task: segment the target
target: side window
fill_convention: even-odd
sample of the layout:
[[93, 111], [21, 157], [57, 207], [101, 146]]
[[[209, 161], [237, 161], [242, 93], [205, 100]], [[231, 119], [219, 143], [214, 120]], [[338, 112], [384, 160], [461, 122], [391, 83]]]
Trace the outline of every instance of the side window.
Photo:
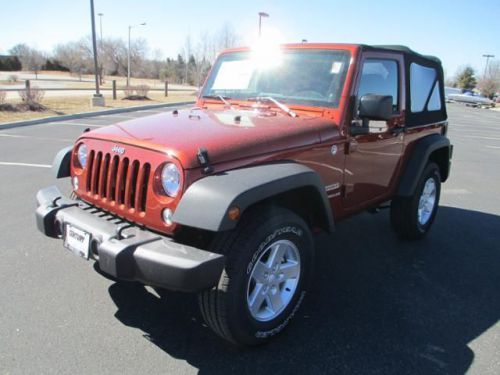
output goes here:
[[427, 108], [428, 111], [433, 111], [440, 110], [441, 108], [441, 96], [440, 91], [439, 84], [436, 80], [436, 84], [434, 86], [433, 92], [430, 98]]
[[415, 63], [410, 64], [410, 86], [411, 108], [411, 113], [416, 113], [426, 111], [433, 111], [440, 110], [442, 106], [441, 100], [441, 96], [438, 79], [437, 78], [437, 71], [433, 68], [426, 67]]
[[358, 92], [358, 98], [367, 94], [391, 95], [393, 99], [393, 111], [397, 112], [399, 107], [398, 104], [398, 64], [396, 60], [382, 59], [366, 59], [363, 64], [362, 72]]

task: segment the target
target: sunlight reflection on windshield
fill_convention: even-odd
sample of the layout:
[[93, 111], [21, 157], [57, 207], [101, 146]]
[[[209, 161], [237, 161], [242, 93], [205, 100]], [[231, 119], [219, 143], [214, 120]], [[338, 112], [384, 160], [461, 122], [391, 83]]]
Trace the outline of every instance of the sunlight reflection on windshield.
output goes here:
[[251, 61], [253, 66], [258, 69], [266, 69], [278, 67], [282, 64], [283, 58], [282, 51], [280, 47], [282, 36], [277, 30], [268, 29], [262, 38], [256, 40], [252, 45]]

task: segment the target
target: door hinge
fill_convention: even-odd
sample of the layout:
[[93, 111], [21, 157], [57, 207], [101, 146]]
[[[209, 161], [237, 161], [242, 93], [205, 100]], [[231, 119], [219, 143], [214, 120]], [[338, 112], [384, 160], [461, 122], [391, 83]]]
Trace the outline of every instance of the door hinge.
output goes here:
[[346, 150], [345, 154], [350, 154], [357, 151], [358, 147], [359, 144], [357, 140], [353, 138], [351, 138], [347, 143], [345, 149]]
[[354, 189], [354, 185], [352, 184], [344, 184], [341, 189], [341, 194], [342, 198], [346, 198], [348, 194], [350, 194]]

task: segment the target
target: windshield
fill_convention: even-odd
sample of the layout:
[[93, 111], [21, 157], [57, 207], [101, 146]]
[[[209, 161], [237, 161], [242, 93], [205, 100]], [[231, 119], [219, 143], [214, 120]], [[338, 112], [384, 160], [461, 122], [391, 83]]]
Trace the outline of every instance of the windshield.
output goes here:
[[238, 99], [243, 100], [254, 97], [270, 97], [289, 104], [329, 107], [334, 108], [338, 106], [350, 59], [349, 52], [341, 50], [316, 50], [304, 49], [288, 50], [284, 49], [275, 53], [258, 56], [254, 51], [228, 53], [223, 55], [218, 59], [210, 76], [202, 92], [202, 96], [222, 96], [227, 99]]

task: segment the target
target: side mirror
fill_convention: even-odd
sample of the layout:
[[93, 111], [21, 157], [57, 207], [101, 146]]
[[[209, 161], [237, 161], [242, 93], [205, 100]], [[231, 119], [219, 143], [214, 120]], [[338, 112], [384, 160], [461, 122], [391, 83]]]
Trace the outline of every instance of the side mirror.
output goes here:
[[358, 115], [361, 119], [376, 120], [381, 120], [386, 121], [392, 118], [393, 110], [393, 97], [389, 95], [382, 95], [369, 94], [361, 96], [359, 103]]

